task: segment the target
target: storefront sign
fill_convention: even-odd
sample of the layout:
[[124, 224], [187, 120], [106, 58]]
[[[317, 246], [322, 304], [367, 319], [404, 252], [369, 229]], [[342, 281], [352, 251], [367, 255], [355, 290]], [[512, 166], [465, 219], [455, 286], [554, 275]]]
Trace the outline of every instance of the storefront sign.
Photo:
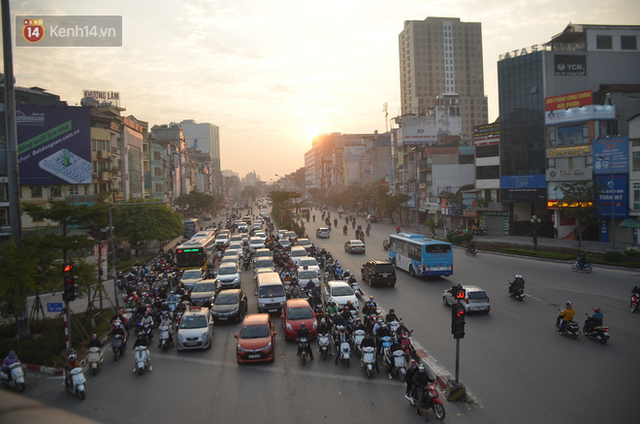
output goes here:
[[586, 169], [582, 168], [580, 169], [546, 169], [546, 175], [547, 181], [579, 181], [590, 180], [592, 172], [591, 169]]
[[547, 149], [547, 158], [560, 157], [579, 156], [591, 154], [591, 146], [587, 145], [579, 146], [563, 147]]
[[554, 55], [555, 73], [556, 76], [587, 76], [586, 56], [584, 55]]
[[613, 120], [616, 116], [615, 106], [611, 105], [589, 105], [591, 106], [569, 108], [567, 109], [560, 109], [549, 111], [545, 113], [545, 125], [555, 125], [572, 122], [576, 122], [592, 120]]
[[593, 143], [594, 159], [594, 174], [605, 175], [613, 173], [629, 173], [629, 142], [628, 137], [617, 137], [615, 138], [606, 138], [594, 139]]
[[550, 111], [554, 110], [585, 106], [593, 104], [593, 100], [592, 89], [587, 91], [579, 92], [545, 98], [545, 110]]

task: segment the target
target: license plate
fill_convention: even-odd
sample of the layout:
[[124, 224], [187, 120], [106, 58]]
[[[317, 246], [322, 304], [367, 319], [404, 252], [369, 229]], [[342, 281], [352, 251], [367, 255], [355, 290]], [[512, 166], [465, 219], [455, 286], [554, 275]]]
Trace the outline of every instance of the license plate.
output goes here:
[[251, 354], [246, 356], [248, 357], [246, 358], [251, 359], [258, 359], [262, 356], [259, 354]]
[[279, 310], [277, 309], [269, 309], [268, 312], [276, 312]]
[[189, 343], [185, 343], [185, 346], [196, 346], [199, 344], [195, 342], [191, 342]]
[[227, 317], [218, 317], [218, 320], [226, 320], [229, 318]]

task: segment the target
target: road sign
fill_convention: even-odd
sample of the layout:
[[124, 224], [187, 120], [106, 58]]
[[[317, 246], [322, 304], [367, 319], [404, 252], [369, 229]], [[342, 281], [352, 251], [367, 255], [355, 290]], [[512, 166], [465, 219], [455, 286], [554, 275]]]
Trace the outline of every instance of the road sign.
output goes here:
[[47, 303], [47, 312], [63, 312], [63, 303]]

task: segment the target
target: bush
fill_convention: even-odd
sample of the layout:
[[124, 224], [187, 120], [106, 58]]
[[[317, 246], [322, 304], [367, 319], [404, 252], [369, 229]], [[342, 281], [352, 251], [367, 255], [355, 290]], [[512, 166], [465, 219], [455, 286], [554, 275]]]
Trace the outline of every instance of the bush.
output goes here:
[[459, 245], [463, 243], [465, 239], [465, 236], [461, 234], [454, 234], [454, 235], [452, 238], [452, 242], [457, 245]]
[[457, 235], [458, 234], [452, 233], [448, 233], [446, 236], [446, 240], [451, 243], [453, 242], [453, 237]]
[[630, 257], [640, 257], [640, 250], [639, 250], [636, 248], [627, 248], [624, 253], [626, 255]]
[[471, 232], [467, 232], [463, 234], [464, 240], [467, 243], [471, 242], [472, 238], [473, 240], [473, 234]]
[[608, 262], [621, 262], [624, 260], [624, 256], [622, 253], [615, 251], [609, 251], [611, 252], [607, 252], [603, 255], [603, 259]]

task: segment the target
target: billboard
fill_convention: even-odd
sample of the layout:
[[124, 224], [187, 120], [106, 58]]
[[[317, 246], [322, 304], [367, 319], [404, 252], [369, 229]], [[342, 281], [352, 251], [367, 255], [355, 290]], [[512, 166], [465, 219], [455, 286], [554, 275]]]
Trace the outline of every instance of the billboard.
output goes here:
[[603, 218], [611, 218], [612, 208], [615, 218], [628, 218], [628, 175], [624, 174], [617, 174], [613, 176], [613, 188], [611, 182], [611, 175], [605, 175], [595, 176], [595, 180], [596, 186], [601, 188], [596, 195], [596, 212]]
[[90, 114], [88, 108], [78, 107], [43, 105], [17, 104], [16, 118], [18, 142], [18, 155], [20, 179], [21, 185], [50, 185], [73, 184], [92, 184], [91, 151], [90, 122]]
[[591, 105], [583, 107], [576, 107], [565, 109], [558, 109], [545, 112], [545, 125], [556, 125], [565, 123], [586, 121], [591, 120], [612, 120], [616, 118], [616, 111], [614, 105]]
[[558, 76], [587, 76], [586, 55], [561, 55], [558, 54], [554, 55], [555, 75]]
[[628, 137], [616, 137], [614, 138], [601, 138], [593, 140], [594, 168], [594, 174], [599, 175], [617, 173], [629, 173], [629, 141]]
[[593, 100], [592, 89], [587, 91], [573, 93], [550, 97], [545, 98], [545, 108], [546, 112], [561, 109], [567, 109], [569, 108], [587, 106], [593, 104]]

